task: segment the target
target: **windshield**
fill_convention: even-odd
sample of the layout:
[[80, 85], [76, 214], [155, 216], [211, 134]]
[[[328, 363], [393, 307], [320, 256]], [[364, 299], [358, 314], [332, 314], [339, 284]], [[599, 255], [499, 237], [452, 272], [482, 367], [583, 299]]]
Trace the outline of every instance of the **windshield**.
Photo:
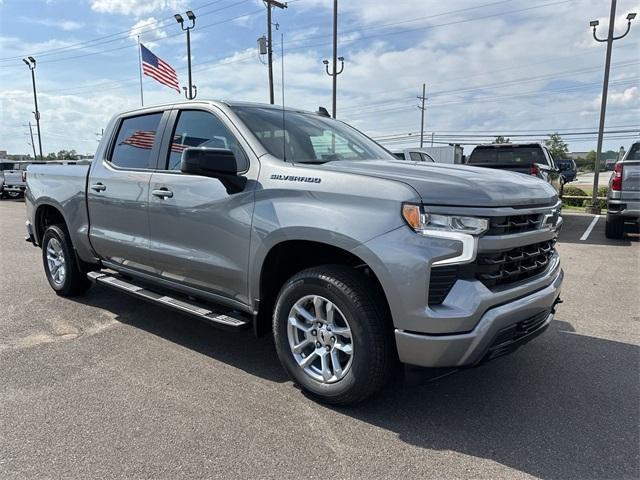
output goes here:
[[283, 119], [283, 111], [272, 108], [242, 106], [232, 108], [272, 156], [291, 162], [308, 163], [322, 163], [331, 161], [375, 159], [395, 160], [394, 156], [373, 141], [356, 130], [339, 121], [309, 113], [286, 111]]

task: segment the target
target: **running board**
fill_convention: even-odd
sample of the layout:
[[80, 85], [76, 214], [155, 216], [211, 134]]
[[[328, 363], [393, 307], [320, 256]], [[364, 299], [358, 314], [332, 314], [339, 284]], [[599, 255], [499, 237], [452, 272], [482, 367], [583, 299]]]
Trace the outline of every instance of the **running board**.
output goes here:
[[229, 329], [236, 330], [248, 327], [250, 324], [247, 319], [242, 318], [242, 315], [234, 312], [236, 316], [233, 316], [216, 311], [207, 305], [198, 305], [189, 300], [175, 298], [149, 289], [135, 284], [130, 280], [124, 280], [113, 274], [102, 271], [90, 272], [87, 275], [89, 280], [97, 284], [101, 284], [132, 295], [151, 302], [195, 317], [213, 324], [213, 325]]

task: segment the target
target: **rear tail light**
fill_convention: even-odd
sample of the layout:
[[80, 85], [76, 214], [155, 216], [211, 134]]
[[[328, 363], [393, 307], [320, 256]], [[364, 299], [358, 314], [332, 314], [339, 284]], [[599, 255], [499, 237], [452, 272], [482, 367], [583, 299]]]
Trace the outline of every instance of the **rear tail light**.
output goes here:
[[622, 183], [623, 163], [616, 163], [614, 167], [614, 171], [611, 184], [611, 190], [616, 191], [622, 191]]
[[529, 172], [530, 175], [538, 176], [540, 174], [540, 170], [538, 166], [534, 164], [530, 167]]
[[22, 171], [22, 182], [26, 182], [27, 174], [27, 172], [26, 171]]

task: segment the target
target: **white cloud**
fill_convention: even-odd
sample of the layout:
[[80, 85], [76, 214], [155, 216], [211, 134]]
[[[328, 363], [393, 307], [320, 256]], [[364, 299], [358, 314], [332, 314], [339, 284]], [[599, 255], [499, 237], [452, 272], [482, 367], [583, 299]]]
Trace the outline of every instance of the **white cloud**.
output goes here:
[[160, 27], [160, 23], [155, 17], [148, 17], [150, 18], [140, 20], [134, 24], [129, 33], [129, 37], [136, 43], [138, 35], [140, 36], [140, 41], [146, 45], [144, 46], [152, 47], [156, 45], [155, 41], [166, 38], [167, 34], [165, 30]]
[[95, 11], [101, 13], [106, 13], [127, 15], [142, 16], [154, 12], [164, 10], [180, 11], [183, 10], [183, 1], [179, 0], [91, 0], [91, 8]]

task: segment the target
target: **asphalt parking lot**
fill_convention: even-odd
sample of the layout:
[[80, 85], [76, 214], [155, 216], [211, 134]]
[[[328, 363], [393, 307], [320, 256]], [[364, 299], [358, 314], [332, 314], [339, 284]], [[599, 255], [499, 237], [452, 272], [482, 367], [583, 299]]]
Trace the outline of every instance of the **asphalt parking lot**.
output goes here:
[[71, 300], [57, 297], [48, 286], [42, 270], [39, 250], [24, 242], [24, 202], [1, 201], [0, 212], [0, 478], [370, 478], [640, 478], [640, 379], [639, 372], [640, 316], [640, 243], [636, 236], [613, 242], [604, 237], [604, 218], [599, 219], [586, 239], [582, 240], [593, 216], [567, 213], [559, 245], [566, 274], [561, 306], [548, 332], [509, 356], [429, 382], [425, 380], [394, 385], [367, 403], [352, 408], [330, 408], [310, 401], [296, 389], [281, 370], [270, 339], [224, 332], [104, 288], [93, 287], [85, 297]]

